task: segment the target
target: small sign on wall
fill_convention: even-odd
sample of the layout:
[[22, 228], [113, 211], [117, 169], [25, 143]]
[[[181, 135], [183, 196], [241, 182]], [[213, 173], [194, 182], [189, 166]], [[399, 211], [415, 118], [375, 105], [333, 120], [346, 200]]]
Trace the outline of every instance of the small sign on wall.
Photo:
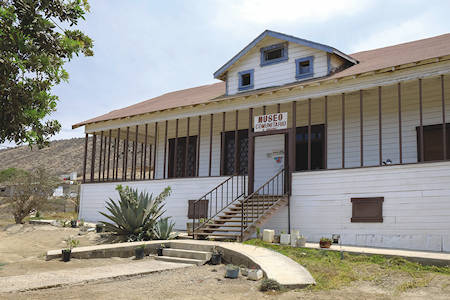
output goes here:
[[279, 113], [263, 115], [254, 117], [254, 131], [256, 132], [260, 132], [272, 130], [285, 129], [287, 128], [288, 113], [286, 112], [282, 112], [284, 113]]

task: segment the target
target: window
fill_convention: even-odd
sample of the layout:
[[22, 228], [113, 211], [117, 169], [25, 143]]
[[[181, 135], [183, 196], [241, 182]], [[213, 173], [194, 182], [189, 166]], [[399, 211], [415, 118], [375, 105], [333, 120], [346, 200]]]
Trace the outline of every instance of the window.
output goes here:
[[[423, 125], [424, 161], [435, 161], [444, 159], [443, 154], [443, 128], [442, 124], [438, 124], [434, 125], [424, 126]], [[446, 149], [447, 153], [446, 155], [446, 159], [450, 159], [450, 123], [446, 123]], [[416, 127], [417, 135], [417, 144], [418, 162], [421, 158], [421, 148], [420, 141], [421, 143], [420, 134], [420, 127]]]
[[253, 69], [251, 70], [242, 71], [238, 73], [239, 79], [239, 90], [245, 90], [252, 89], [254, 85], [254, 71]]
[[[325, 147], [324, 138], [324, 125], [311, 125], [311, 170], [324, 169], [324, 163], [325, 161], [324, 156], [325, 152], [324, 145]], [[297, 127], [296, 134], [296, 171], [308, 170], [308, 127], [306, 126], [304, 127]]]
[[310, 56], [308, 57], [296, 59], [295, 64], [296, 62], [296, 79], [301, 79], [308, 78], [313, 76], [313, 63], [314, 57]]
[[351, 222], [383, 222], [382, 207], [383, 202], [385, 197], [372, 197], [370, 198], [351, 198], [352, 206], [352, 215]]
[[[189, 219], [208, 218], [208, 200], [192, 200], [188, 200], [188, 217]], [[194, 209], [194, 202], [198, 201], [195, 205], [195, 212]]]
[[261, 48], [260, 50], [261, 54], [261, 58], [260, 65], [264, 66], [284, 61], [288, 59], [288, 43], [279, 43], [281, 44], [277, 44], [266, 47]]
[[[223, 175], [232, 175], [236, 173], [234, 169], [235, 165], [235, 131], [230, 131], [225, 133], [225, 141], [224, 166]], [[248, 130], [239, 130], [238, 133], [238, 174], [242, 175], [248, 173]]]
[[[189, 136], [189, 145], [187, 158], [187, 162], [186, 161], [186, 137], [182, 137], [177, 139], [176, 155], [176, 166], [175, 163], [175, 138], [169, 140], [168, 168], [168, 178], [181, 177], [191, 177], [196, 176], [196, 164], [197, 142], [197, 136]], [[187, 169], [186, 168], [186, 163], [187, 163]]]

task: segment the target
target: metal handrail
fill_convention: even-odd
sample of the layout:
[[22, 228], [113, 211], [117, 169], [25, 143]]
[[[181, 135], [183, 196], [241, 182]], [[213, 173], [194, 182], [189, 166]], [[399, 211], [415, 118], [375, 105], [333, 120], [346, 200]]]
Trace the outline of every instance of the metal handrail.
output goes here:
[[[255, 218], [255, 214], [254, 205], [251, 206], [251, 210], [250, 212], [249, 205], [250, 201], [254, 196], [262, 197], [264, 212], [261, 213], [261, 217], [266, 211], [266, 201], [268, 205], [268, 210], [272, 206], [275, 199], [275, 197], [285, 196], [288, 192], [285, 184], [285, 168], [279, 171], [255, 191], [246, 197], [241, 201], [241, 241], [243, 241], [244, 227], [247, 229], [249, 225], [249, 217], [251, 211], [251, 214], [252, 223]], [[259, 207], [256, 211], [256, 219], [260, 218], [260, 212]], [[270, 189], [270, 185], [272, 185], [272, 194]], [[281, 195], [280, 192], [280, 180], [281, 182]], [[244, 210], [247, 213], [244, 216]], [[267, 194], [265, 190], [267, 186]], [[276, 194], [274, 194], [276, 186]]]
[[[233, 175], [228, 178], [219, 184], [201, 197], [192, 204], [194, 213], [192, 224], [192, 232], [195, 239], [195, 232], [201, 228], [220, 213], [234, 203], [239, 199], [246, 195], [247, 191], [246, 186], [246, 181], [247, 175]], [[200, 219], [198, 215], [198, 210], [197, 208], [200, 201], [209, 199], [209, 214], [204, 223], [200, 224]], [[215, 200], [215, 208], [214, 215], [212, 208], [213, 200]], [[225, 206], [224, 203], [224, 188], [226, 188], [225, 199]], [[218, 200], [220, 196], [220, 207], [218, 210]], [[229, 193], [230, 183], [231, 185], [231, 193]], [[199, 226], [195, 227], [198, 221]], [[220, 195], [218, 194], [220, 189]]]

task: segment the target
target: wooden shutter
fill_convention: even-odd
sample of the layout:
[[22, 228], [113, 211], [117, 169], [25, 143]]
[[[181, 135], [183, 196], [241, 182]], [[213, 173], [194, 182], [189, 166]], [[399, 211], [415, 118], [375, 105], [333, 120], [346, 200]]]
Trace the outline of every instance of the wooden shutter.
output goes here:
[[382, 205], [385, 197], [372, 197], [370, 198], [351, 198], [352, 206], [352, 215], [351, 222], [383, 222]]
[[195, 206], [196, 211], [194, 214], [194, 202], [199, 201], [197, 200], [189, 200], [188, 203], [189, 203], [188, 208], [188, 218], [190, 219], [197, 218], [207, 218], [208, 216], [208, 204], [209, 200], [200, 200]]

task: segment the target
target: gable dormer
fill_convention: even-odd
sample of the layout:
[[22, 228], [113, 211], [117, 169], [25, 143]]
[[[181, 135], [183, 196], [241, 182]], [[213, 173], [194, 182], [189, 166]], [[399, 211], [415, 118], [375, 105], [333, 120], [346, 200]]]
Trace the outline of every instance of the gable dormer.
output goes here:
[[269, 87], [280, 86], [291, 83], [325, 77], [337, 72], [357, 63], [357, 61], [351, 57], [332, 47], [272, 31], [266, 30], [217, 71], [213, 74], [215, 78], [226, 81], [226, 91], [227, 95], [231, 95], [246, 91], [256, 90]]

